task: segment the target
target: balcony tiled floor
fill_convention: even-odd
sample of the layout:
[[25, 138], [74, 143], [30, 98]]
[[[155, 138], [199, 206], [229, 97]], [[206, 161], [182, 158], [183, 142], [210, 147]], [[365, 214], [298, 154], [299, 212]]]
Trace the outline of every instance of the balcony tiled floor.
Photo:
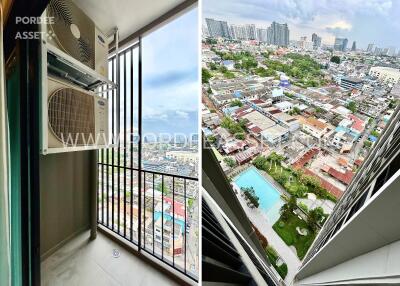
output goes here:
[[[116, 286], [122, 285], [126, 286], [149, 285], [155, 285], [159, 286], [168, 285], [178, 285], [176, 282], [138, 257], [130, 253], [107, 237], [100, 233], [94, 241], [89, 241], [89, 232], [85, 232], [75, 238], [58, 250], [44, 261], [41, 263], [42, 271], [42, 286], [84, 286], [88, 285], [105, 286]], [[120, 252], [119, 258], [114, 258], [112, 254], [115, 248]]]

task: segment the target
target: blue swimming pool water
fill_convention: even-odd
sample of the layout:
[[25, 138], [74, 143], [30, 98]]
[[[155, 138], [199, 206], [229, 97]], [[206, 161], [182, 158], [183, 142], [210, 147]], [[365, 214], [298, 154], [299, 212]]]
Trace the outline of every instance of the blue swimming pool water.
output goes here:
[[270, 223], [274, 223], [278, 220], [280, 215], [279, 212], [280, 207], [284, 204], [283, 200], [280, 197], [280, 193], [268, 180], [263, 177], [255, 167], [251, 167], [239, 175], [234, 179], [234, 183], [240, 188], [245, 187], [253, 187], [257, 196], [259, 197], [260, 208], [265, 212], [270, 222]]
[[[184, 232], [185, 222], [183, 220], [177, 219], [175, 216], [175, 222], [181, 226], [181, 228], [182, 232]], [[154, 213], [154, 221], [156, 221], [161, 217], [162, 213], [161, 211], [157, 211], [155, 212]], [[164, 221], [170, 221], [172, 220], [172, 216], [168, 214], [164, 213]]]

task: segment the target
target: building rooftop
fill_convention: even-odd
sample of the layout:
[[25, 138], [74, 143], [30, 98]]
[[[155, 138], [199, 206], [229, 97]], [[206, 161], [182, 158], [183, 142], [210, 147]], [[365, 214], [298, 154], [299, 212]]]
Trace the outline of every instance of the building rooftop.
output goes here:
[[277, 108], [282, 109], [290, 108], [290, 107], [294, 105], [290, 102], [288, 101], [284, 101], [282, 102], [281, 102], [274, 104]]
[[361, 79], [356, 78], [352, 77], [347, 77], [340, 79], [342, 80], [356, 84], [364, 83], [363, 82], [363, 80]]
[[282, 136], [288, 132], [288, 129], [281, 126], [277, 124], [261, 132], [261, 134], [265, 137], [271, 138], [274, 139], [278, 137]]
[[257, 126], [262, 130], [264, 130], [270, 127], [275, 125], [276, 123], [259, 112], [258, 111], [254, 111], [243, 116], [243, 118], [246, 118], [250, 122]]
[[325, 123], [319, 120], [314, 117], [307, 117], [309, 118], [305, 118], [305, 121], [304, 119], [303, 124], [306, 124], [315, 128], [322, 130], [328, 127], [329, 126]]

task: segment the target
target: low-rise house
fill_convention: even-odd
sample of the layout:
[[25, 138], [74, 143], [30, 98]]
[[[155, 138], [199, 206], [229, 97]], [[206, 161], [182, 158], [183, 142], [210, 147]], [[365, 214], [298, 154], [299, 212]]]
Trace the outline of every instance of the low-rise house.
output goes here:
[[228, 155], [238, 151], [240, 151], [244, 150], [246, 146], [248, 146], [247, 142], [242, 140], [239, 140], [233, 139], [225, 143], [221, 146], [222, 150]]
[[275, 125], [276, 123], [264, 115], [257, 111], [254, 111], [253, 109], [253, 111], [242, 116], [242, 118], [247, 119], [249, 123], [253, 124], [253, 125], [258, 127], [262, 130], [264, 130], [270, 128], [270, 127]]
[[344, 131], [339, 131], [334, 134], [333, 139], [331, 143], [336, 149], [340, 150], [340, 153], [345, 153], [350, 152], [352, 148], [355, 141], [355, 137], [349, 134]]
[[224, 60], [223, 62], [222, 60], [222, 65], [226, 68], [228, 69], [226, 70], [233, 70], [235, 69], [234, 64], [235, 64], [234, 61], [230, 60]]
[[239, 106], [229, 106], [224, 108], [223, 107], [222, 111], [225, 115], [229, 116], [234, 113], [234, 112], [240, 108]]
[[223, 93], [225, 94], [218, 93], [214, 93], [210, 95], [210, 97], [214, 103], [215, 104], [218, 106], [221, 106], [230, 103], [236, 99], [236, 98], [233, 94], [229, 93]]
[[203, 114], [202, 117], [203, 124], [207, 127], [211, 128], [215, 128], [220, 125], [221, 121], [219, 117], [216, 113], [206, 113], [208, 114]]
[[355, 174], [351, 171], [347, 169], [343, 172], [336, 169], [330, 166], [326, 165], [324, 165], [321, 169], [328, 174], [341, 182], [346, 185], [349, 185], [354, 175]]
[[250, 161], [256, 156], [260, 153], [261, 149], [260, 151], [257, 147], [250, 147], [248, 149], [238, 153], [235, 155], [235, 159], [238, 164], [241, 165]]
[[288, 101], [282, 101], [284, 102], [279, 102], [274, 104], [274, 106], [283, 112], [287, 112], [291, 110], [292, 110], [293, 106], [293, 104]]
[[281, 88], [276, 88], [272, 89], [272, 101], [275, 102], [282, 100], [284, 97], [283, 89]]
[[307, 118], [300, 116], [296, 117], [298, 118], [302, 127], [302, 129], [311, 135], [318, 139], [321, 139], [329, 130], [328, 125], [324, 122], [313, 117], [309, 117]]
[[226, 129], [222, 127], [217, 127], [219, 128], [214, 129], [214, 133], [218, 138], [224, 142], [226, 142], [232, 139], [233, 137], [230, 132]]
[[281, 112], [273, 115], [274, 119], [275, 118], [281, 122], [286, 126], [287, 126], [290, 132], [293, 132], [299, 129], [300, 128], [300, 124], [298, 119], [295, 117], [283, 112]]
[[343, 116], [348, 116], [346, 115], [351, 114], [351, 110], [348, 109], [343, 106], [339, 105], [331, 109], [331, 111], [335, 113]]
[[275, 125], [269, 128], [262, 131], [261, 134], [263, 138], [268, 144], [275, 145], [281, 142], [288, 140], [289, 136], [289, 129], [288, 129], [277, 124], [275, 124]]

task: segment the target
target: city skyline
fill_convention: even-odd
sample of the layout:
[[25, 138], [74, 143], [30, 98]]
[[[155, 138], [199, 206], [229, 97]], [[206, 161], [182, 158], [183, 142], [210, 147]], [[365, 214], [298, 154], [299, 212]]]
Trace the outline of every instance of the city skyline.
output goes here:
[[267, 4], [261, 0], [231, 1], [224, 0], [216, 2], [205, 0], [203, 12], [203, 17], [226, 21], [231, 25], [255, 24], [257, 28], [267, 28], [274, 21], [288, 24], [290, 31], [290, 40], [298, 40], [304, 36], [311, 40], [311, 34], [315, 33], [322, 37], [322, 44], [334, 45], [335, 37], [348, 39], [350, 43], [357, 41], [357, 48], [367, 49], [368, 44], [372, 43], [381, 48], [392, 47], [400, 48], [400, 39], [391, 36], [400, 32], [400, 21], [394, 16], [400, 12], [400, 3], [388, 0], [378, 1], [373, 0], [361, 1], [321, 1], [313, 3], [302, 1], [280, 1], [272, 0]]

